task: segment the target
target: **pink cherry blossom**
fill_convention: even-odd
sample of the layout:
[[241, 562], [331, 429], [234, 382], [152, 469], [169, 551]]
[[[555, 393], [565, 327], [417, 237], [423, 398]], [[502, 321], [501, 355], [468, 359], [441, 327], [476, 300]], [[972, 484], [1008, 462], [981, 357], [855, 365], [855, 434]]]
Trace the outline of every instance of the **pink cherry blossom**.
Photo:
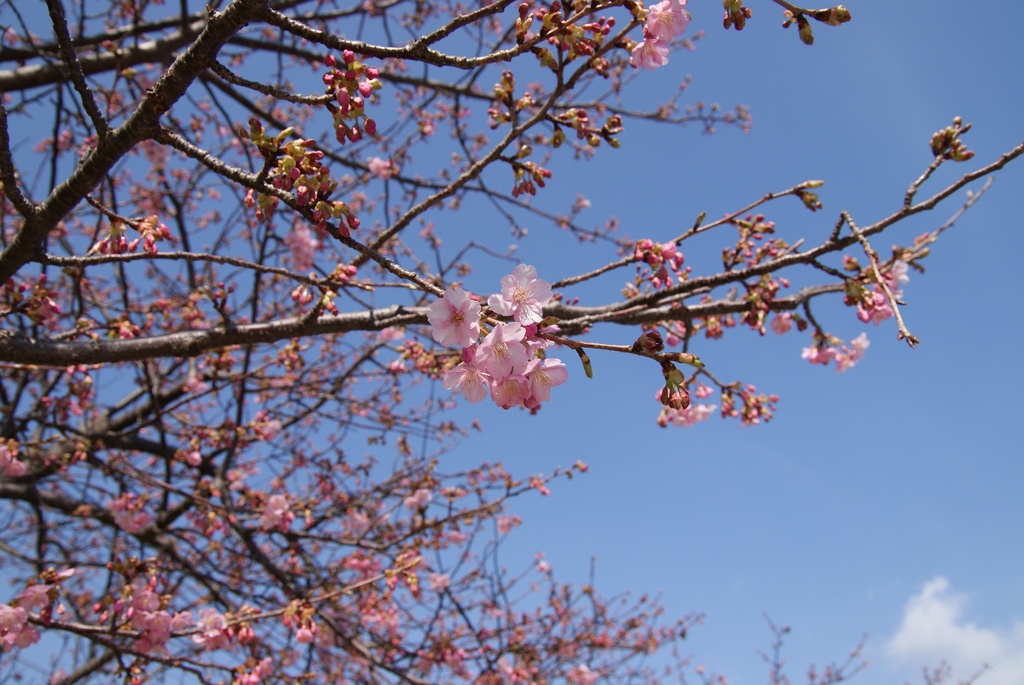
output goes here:
[[488, 300], [488, 306], [497, 313], [504, 316], [512, 316], [516, 322], [524, 325], [541, 322], [543, 315], [542, 309], [550, 300], [552, 296], [549, 282], [536, 278], [536, 268], [528, 265], [517, 265], [511, 274], [501, 279], [502, 293], [493, 295]]
[[857, 362], [863, 359], [866, 349], [870, 345], [866, 333], [861, 333], [858, 337], [851, 341], [849, 346], [844, 345], [840, 350], [835, 350], [834, 355], [836, 363], [836, 370], [840, 373], [852, 368]]
[[496, 381], [512, 374], [520, 372], [526, 365], [528, 361], [527, 348], [521, 343], [525, 335], [525, 331], [521, 325], [513, 322], [496, 326], [485, 338], [476, 351], [475, 359], [478, 365]]
[[316, 634], [316, 623], [309, 623], [299, 628], [296, 632], [296, 641], [300, 643], [308, 644], [313, 642]]
[[171, 637], [172, 617], [165, 611], [141, 611], [132, 616], [132, 627], [141, 633], [140, 637], [135, 644], [135, 648], [143, 652], [164, 655], [168, 654], [165, 644]]
[[[857, 317], [865, 323], [872, 322], [877, 326], [884, 320], [894, 317], [894, 313], [886, 295], [876, 285], [876, 290], [865, 295], [857, 304], [858, 312]], [[900, 296], [894, 293], [895, 296]]]
[[132, 534], [140, 533], [152, 523], [152, 516], [143, 510], [141, 502], [133, 495], [126, 493], [120, 497], [107, 502], [106, 507], [111, 513], [116, 524], [126, 532]]
[[562, 362], [557, 359], [550, 358], [548, 359], [534, 359], [529, 362], [524, 372], [530, 383], [531, 399], [541, 402], [550, 400], [551, 387], [564, 383], [568, 378], [568, 372]]
[[17, 443], [12, 441], [11, 445], [4, 444], [0, 444], [0, 474], [7, 476], [20, 476], [26, 474], [26, 466], [16, 457], [18, 456]]
[[789, 312], [780, 312], [775, 315], [772, 320], [770, 326], [773, 331], [780, 335], [785, 333], [792, 329], [792, 314]]
[[691, 404], [685, 408], [677, 409], [669, 406], [665, 406], [658, 418], [657, 422], [659, 426], [666, 427], [670, 424], [674, 426], [689, 427], [699, 422], [707, 420], [717, 409], [717, 405], [705, 404]]
[[801, 357], [808, 360], [812, 364], [820, 364], [827, 365], [833, 358], [835, 350], [830, 347], [825, 347], [811, 346], [813, 347], [804, 348], [802, 352]]
[[649, 35], [661, 41], [667, 41], [684, 33], [690, 21], [691, 17], [685, 9], [686, 0], [664, 0], [650, 7], [644, 26], [645, 35]]
[[379, 331], [378, 338], [380, 341], [385, 343], [398, 341], [404, 336], [404, 332], [400, 327], [390, 326]]
[[427, 587], [436, 592], [440, 592], [448, 588], [451, 584], [451, 580], [448, 574], [440, 573], [431, 573], [428, 578]]
[[531, 390], [529, 380], [523, 375], [514, 374], [499, 378], [491, 383], [491, 398], [499, 406], [506, 409], [522, 405], [531, 397]]
[[291, 252], [291, 260], [292, 268], [298, 272], [307, 272], [312, 269], [319, 241], [305, 224], [297, 224], [284, 239], [285, 244]]
[[442, 386], [446, 389], [461, 392], [469, 403], [478, 403], [487, 397], [490, 380], [490, 376], [471, 362], [464, 362], [446, 372], [442, 381]]
[[44, 584], [35, 584], [27, 587], [18, 595], [18, 600], [19, 606], [31, 612], [37, 609], [42, 609], [50, 604], [49, 590], [51, 586]]
[[200, 617], [195, 626], [201, 631], [192, 637], [193, 641], [209, 650], [217, 649], [229, 644], [231, 635], [227, 625], [227, 620], [224, 615], [211, 608], [200, 609]]
[[287, 496], [280, 494], [276, 494], [269, 497], [259, 520], [261, 529], [265, 531], [276, 530], [280, 532], [286, 532], [289, 528], [291, 523], [295, 517], [293, 513], [289, 509], [289, 504]]
[[444, 292], [443, 298], [434, 301], [428, 308], [428, 319], [432, 327], [432, 336], [440, 345], [451, 346], [470, 347], [479, 337], [480, 329], [479, 325], [480, 311], [479, 303], [470, 298], [469, 294], [458, 286], [453, 286]]
[[862, 332], [859, 336], [850, 342], [853, 350], [852, 356], [858, 360], [862, 359], [866, 350], [869, 346], [870, 342], [868, 339], [867, 334]]
[[370, 157], [367, 162], [367, 166], [370, 173], [376, 176], [380, 179], [385, 180], [389, 179], [392, 173], [392, 164], [390, 161], [377, 157]]
[[432, 500], [432, 494], [430, 490], [425, 488], [421, 488], [416, 490], [413, 494], [404, 498], [403, 503], [406, 508], [411, 510], [415, 510], [423, 507]]
[[35, 627], [27, 623], [28, 619], [28, 613], [23, 607], [12, 607], [8, 605], [0, 605], [0, 642], [5, 652], [9, 651], [12, 647], [25, 648], [39, 640], [39, 634]]
[[638, 68], [642, 68], [652, 70], [667, 64], [668, 60], [669, 45], [665, 42], [652, 37], [644, 40], [637, 44], [631, 53], [630, 60], [631, 65]]
[[883, 280], [898, 299], [902, 293], [901, 286], [909, 282], [908, 263], [897, 259], [893, 264], [889, 271], [883, 274]]
[[566, 677], [567, 681], [573, 685], [593, 685], [600, 677], [600, 673], [593, 671], [588, 666], [580, 664], [574, 667], [569, 671]]
[[518, 524], [519, 520], [517, 517], [506, 515], [501, 515], [497, 517], [497, 527], [499, 534], [503, 535], [509, 533], [514, 526]]

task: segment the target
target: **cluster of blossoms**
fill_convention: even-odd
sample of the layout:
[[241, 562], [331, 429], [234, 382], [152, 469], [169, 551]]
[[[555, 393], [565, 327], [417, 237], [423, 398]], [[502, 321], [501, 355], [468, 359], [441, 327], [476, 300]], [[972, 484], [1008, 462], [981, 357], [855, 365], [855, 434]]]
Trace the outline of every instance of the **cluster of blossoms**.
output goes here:
[[[858, 318], [865, 323], [872, 322], [876, 325], [887, 319], [892, 318], [894, 314], [890, 301], [881, 284], [875, 283], [871, 289], [862, 288], [856, 293], [846, 293], [846, 304], [856, 303]], [[908, 264], [902, 261], [896, 261], [890, 269], [882, 276], [885, 286], [898, 301], [903, 296], [901, 286], [909, 281]]]
[[369, 172], [381, 180], [388, 180], [393, 174], [397, 172], [397, 168], [392, 161], [383, 159], [375, 156], [367, 159], [367, 167]]
[[[722, 402], [721, 415], [724, 417], [739, 418], [742, 426], [756, 425], [761, 423], [770, 421], [773, 417], [779, 397], [777, 394], [758, 393], [757, 388], [751, 384], [743, 385], [736, 383], [722, 388]], [[737, 407], [737, 395], [739, 402]]]
[[669, 242], [658, 244], [646, 238], [637, 242], [634, 252], [634, 258], [650, 267], [650, 272], [641, 275], [641, 279], [650, 281], [654, 288], [671, 286], [674, 282], [673, 278], [684, 279], [686, 274], [682, 270], [684, 259], [683, 253], [679, 252], [675, 242]]
[[[5, 653], [15, 647], [25, 648], [37, 642], [40, 637], [38, 630], [29, 622], [30, 612], [39, 611], [38, 620], [44, 624], [48, 623], [54, 600], [57, 596], [57, 587], [63, 580], [75, 574], [73, 568], [59, 572], [48, 570], [42, 576], [43, 582], [28, 585], [11, 604], [0, 604], [0, 646]], [[57, 611], [60, 615], [66, 610], [58, 605]]]
[[267, 531], [276, 530], [283, 533], [288, 531], [296, 516], [290, 511], [289, 502], [287, 496], [279, 494], [269, 496], [259, 520], [259, 523], [262, 530]]
[[28, 623], [28, 611], [32, 608], [31, 597], [26, 598], [24, 591], [19, 598], [19, 606], [15, 607], [6, 604], [0, 605], [0, 642], [5, 653], [14, 647], [25, 648], [38, 641], [40, 636], [38, 630]]
[[[316, 141], [312, 139], [287, 140], [295, 131], [291, 126], [275, 136], [267, 133], [258, 119], [254, 118], [249, 119], [249, 130], [239, 130], [240, 135], [251, 140], [265, 158], [274, 160], [275, 164], [268, 177], [275, 189], [293, 192], [297, 206], [312, 208], [312, 219], [321, 230], [325, 230], [327, 221], [331, 219], [339, 220], [339, 231], [346, 237], [359, 227], [359, 219], [344, 202], [327, 200], [338, 184], [331, 178], [329, 169], [322, 163], [324, 152], [318, 149]], [[271, 220], [279, 203], [278, 196], [254, 192], [250, 187], [244, 199], [247, 208], [256, 208], [257, 218], [267, 222]]]
[[667, 64], [671, 43], [674, 38], [685, 32], [691, 18], [685, 8], [687, 0], [663, 0], [647, 10], [647, 14], [643, 29], [644, 40], [637, 44], [631, 53], [630, 62], [636, 68], [655, 69]]
[[301, 273], [310, 271], [313, 267], [316, 253], [320, 246], [320, 240], [305, 224], [296, 222], [296, 224], [284, 239], [284, 243], [291, 253], [291, 263], [294, 270]]
[[383, 88], [379, 78], [379, 71], [373, 67], [367, 67], [360, 63], [352, 50], [344, 50], [341, 65], [334, 55], [328, 55], [323, 62], [331, 69], [322, 76], [328, 93], [333, 95], [337, 105], [332, 104], [328, 106], [333, 116], [337, 141], [342, 144], [361, 140], [364, 132], [371, 136], [376, 134], [377, 126], [375, 121], [364, 113], [365, 100], [377, 89]]
[[173, 615], [162, 609], [161, 598], [151, 585], [133, 590], [130, 601], [122, 600], [115, 602], [112, 608], [115, 612], [123, 614], [133, 629], [140, 633], [133, 647], [141, 652], [169, 656], [165, 643], [170, 640], [172, 632], [181, 632], [191, 628], [193, 621], [191, 612], [180, 612]]
[[[663, 367], [666, 383], [656, 394], [656, 398], [663, 406], [661, 411], [656, 421], [659, 426], [663, 428], [669, 425], [687, 427], [708, 419], [716, 409], [716, 405], [691, 403], [691, 394], [682, 373], [672, 364]], [[706, 399], [712, 392], [712, 388], [697, 382], [693, 394], [699, 399]]]
[[116, 524], [124, 531], [131, 534], [138, 534], [148, 527], [153, 521], [152, 515], [143, 510], [143, 501], [130, 493], [125, 493], [119, 497], [111, 500], [106, 503], [105, 507], [112, 515]]
[[50, 327], [56, 326], [63, 311], [61, 305], [57, 302], [61, 294], [58, 287], [49, 284], [45, 274], [40, 274], [34, 282], [17, 282], [13, 278], [4, 283], [0, 295], [2, 299], [0, 303], [0, 316], [13, 312], [22, 312], [35, 324]]
[[801, 357], [813, 364], [827, 365], [831, 361], [835, 361], [837, 372], [842, 372], [852, 367], [863, 358], [864, 354], [870, 343], [865, 332], [861, 334], [850, 342], [849, 345], [841, 344], [833, 339], [829, 338], [832, 343], [828, 345], [824, 343], [803, 349]]
[[141, 244], [147, 254], [156, 255], [158, 251], [156, 243], [162, 240], [174, 241], [174, 239], [168, 227], [157, 219], [157, 215], [150, 215], [140, 220], [130, 222], [131, 226], [137, 230], [141, 235], [129, 242], [125, 236], [126, 228], [126, 222], [118, 220], [113, 221], [110, 228], [109, 235], [100, 240], [90, 249], [89, 254], [122, 254], [135, 252]]
[[[550, 284], [537, 278], [533, 266], [520, 265], [501, 281], [503, 291], [488, 298], [488, 306], [497, 315], [511, 317], [513, 321], [497, 323], [480, 342], [482, 309], [479, 301], [457, 286], [447, 289], [442, 298], [429, 305], [428, 316], [434, 339], [442, 345], [463, 347], [462, 361], [443, 376], [443, 388], [459, 391], [472, 403], [481, 401], [489, 394], [496, 404], [505, 409], [520, 406], [534, 410], [550, 397], [551, 388], [566, 381], [569, 373], [559, 359], [544, 358], [544, 351], [553, 343], [537, 336], [543, 308], [551, 299]], [[553, 328], [542, 329], [551, 332]]]
[[14, 439], [6, 442], [0, 441], [0, 475], [9, 476], [20, 476], [25, 474], [27, 470], [26, 465], [18, 459], [19, 451], [18, 444]]

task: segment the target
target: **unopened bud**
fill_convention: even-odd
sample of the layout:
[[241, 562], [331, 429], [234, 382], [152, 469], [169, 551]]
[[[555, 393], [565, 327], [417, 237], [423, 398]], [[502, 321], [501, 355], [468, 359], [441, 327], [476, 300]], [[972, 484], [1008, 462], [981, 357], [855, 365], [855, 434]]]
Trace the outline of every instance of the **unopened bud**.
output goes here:
[[656, 330], [651, 330], [643, 333], [633, 344], [631, 348], [633, 352], [647, 354], [661, 352], [664, 348], [664, 343], [661, 334]]
[[814, 39], [812, 29], [810, 23], [804, 15], [799, 15], [797, 18], [797, 24], [799, 32], [799, 36], [802, 42], [807, 45], [813, 45]]
[[853, 18], [849, 10], [842, 5], [838, 5], [829, 9], [826, 18], [824, 19], [824, 23], [835, 26], [848, 22]]

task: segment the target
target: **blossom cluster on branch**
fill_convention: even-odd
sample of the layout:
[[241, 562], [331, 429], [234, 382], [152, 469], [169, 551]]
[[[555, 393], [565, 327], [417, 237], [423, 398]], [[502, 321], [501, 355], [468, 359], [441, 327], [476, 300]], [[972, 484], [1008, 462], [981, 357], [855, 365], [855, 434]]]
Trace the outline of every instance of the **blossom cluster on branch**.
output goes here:
[[[630, 126], [749, 130], [750, 110], [689, 101], [685, 85], [645, 111], [632, 106], [672, 49], [697, 47], [701, 7], [690, 17], [685, 0], [516, 0], [450, 5], [418, 0], [226, 0], [209, 3], [121, 0], [91, 3], [43, 0], [45, 16], [16, 1], [0, 4], [0, 499], [5, 515], [3, 570], [11, 591], [0, 599], [0, 673], [10, 674], [46, 663], [50, 683], [433, 683], [658, 682], [647, 656], [669, 652], [700, 617], [666, 620], [651, 597], [604, 597], [593, 586], [560, 583], [546, 558], [511, 566], [499, 551], [518, 523], [514, 501], [587, 472], [584, 462], [521, 476], [492, 461], [458, 469], [442, 455], [479, 424], [455, 407], [490, 397], [497, 406], [537, 411], [570, 376], [553, 350], [572, 350], [590, 377], [598, 356], [629, 355], [659, 383], [657, 425], [688, 427], [716, 413], [750, 426], [771, 420], [780, 400], [695, 355], [736, 329], [803, 333], [807, 360], [846, 369], [865, 355], [866, 337], [846, 342], [830, 334], [823, 303], [843, 301], [849, 320], [890, 327], [911, 344], [917, 342], [900, 315], [904, 286], [954, 220], [880, 255], [872, 244], [1024, 154], [1024, 144], [984, 163], [973, 161], [959, 117], [922, 142], [923, 171], [885, 218], [861, 225], [845, 211], [805, 236], [768, 217], [779, 201], [825, 216], [817, 180], [754, 198], [726, 198], [734, 209], [715, 219], [695, 205], [686, 230], [658, 225], [636, 240], [614, 215], [587, 224], [588, 197], [558, 195], [567, 164], [602, 164]], [[581, 247], [549, 283], [517, 258], [537, 238]], [[774, 0], [808, 44], [811, 22], [837, 27], [851, 17], [842, 5], [817, 11]], [[472, 294], [478, 277], [491, 285], [494, 261], [516, 264], [489, 298]], [[740, 0], [724, 0], [726, 28], [742, 29], [755, 15]], [[977, 165], [938, 189], [932, 175], [946, 163]], [[697, 236], [720, 239], [721, 260], [695, 258]], [[715, 677], [678, 658], [669, 671]], [[619, 391], [575, 375], [601, 394]]]

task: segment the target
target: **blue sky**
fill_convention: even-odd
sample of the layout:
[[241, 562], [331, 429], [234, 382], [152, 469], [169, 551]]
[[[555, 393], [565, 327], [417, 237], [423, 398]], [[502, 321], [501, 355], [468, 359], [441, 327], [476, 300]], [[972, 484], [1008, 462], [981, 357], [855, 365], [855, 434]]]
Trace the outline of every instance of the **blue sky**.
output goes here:
[[[670, 616], [707, 611], [706, 625], [691, 634], [685, 649], [739, 685], [766, 681], [766, 670], [756, 653], [772, 641], [763, 615], [793, 628], [785, 650], [794, 682], [803, 678], [807, 664], [841, 660], [865, 632], [870, 667], [858, 683], [902, 683], [945, 658], [962, 678], [989, 662], [983, 684], [1006, 685], [1024, 681], [1024, 507], [1019, 388], [1024, 372], [1017, 346], [1024, 330], [1013, 308], [1019, 286], [1015, 266], [1024, 247], [1017, 202], [1024, 187], [1024, 162], [998, 173], [991, 191], [944, 237], [905, 289], [907, 325], [923, 342], [916, 351], [897, 341], [894, 325], [864, 326], [838, 299], [814, 309], [829, 331], [849, 340], [865, 329], [873, 342], [862, 364], [842, 375], [799, 359], [810, 337], [736, 331], [719, 342], [697, 341], [693, 349], [720, 378], [743, 380], [782, 397], [776, 418], [770, 425], [745, 428], [717, 419], [685, 430], [655, 427], [657, 372], [636, 360], [594, 355], [595, 378], [587, 381], [578, 370], [536, 417], [474, 405], [485, 430], [443, 459], [454, 465], [491, 453], [518, 473], [545, 472], [582, 458], [592, 466], [587, 476], [558, 484], [551, 497], [522, 499], [512, 509], [525, 520], [505, 547], [504, 560], [514, 568], [543, 551], [561, 579], [586, 580], [591, 556], [597, 557], [598, 585], [606, 593], [660, 591]], [[974, 161], [944, 170], [939, 182], [988, 162], [1023, 139], [1024, 92], [1018, 71], [1024, 52], [1018, 34], [1024, 8], [1013, 3], [971, 12], [969, 3], [850, 0], [854, 21], [837, 29], [815, 25], [816, 45], [804, 47], [771, 3], [751, 3], [756, 15], [742, 34], [720, 29], [720, 3], [691, 0], [692, 28], [708, 30], [693, 53], [675, 53], [667, 67], [643, 76], [653, 102], [667, 97], [688, 73], [695, 77], [685, 100], [751, 105], [755, 123], [749, 136], [725, 127], [715, 134], [630, 126], [621, 147], [554, 179], [548, 191], [567, 198], [580, 191], [593, 201], [585, 218], [595, 225], [614, 213], [631, 236], [665, 240], [680, 233], [701, 210], [714, 217], [804, 180], [823, 179], [824, 211], [812, 215], [791, 201], [768, 210], [787, 239], [821, 240], [845, 208], [863, 225], [897, 210], [907, 186], [930, 162], [929, 137], [958, 114], [975, 125], [964, 141], [978, 154]], [[518, 257], [552, 281], [601, 262], [597, 248], [563, 247], [539, 230], [519, 246]], [[955, 211], [962, 197], [875, 243], [881, 253], [941, 224]], [[631, 343], [633, 333], [608, 327], [594, 336], [604, 342]], [[621, 285], [621, 274], [597, 286], [607, 296]], [[687, 252], [696, 274], [715, 265]], [[495, 265], [492, 288], [506, 271]], [[709, 241], [710, 257], [725, 244]]]

